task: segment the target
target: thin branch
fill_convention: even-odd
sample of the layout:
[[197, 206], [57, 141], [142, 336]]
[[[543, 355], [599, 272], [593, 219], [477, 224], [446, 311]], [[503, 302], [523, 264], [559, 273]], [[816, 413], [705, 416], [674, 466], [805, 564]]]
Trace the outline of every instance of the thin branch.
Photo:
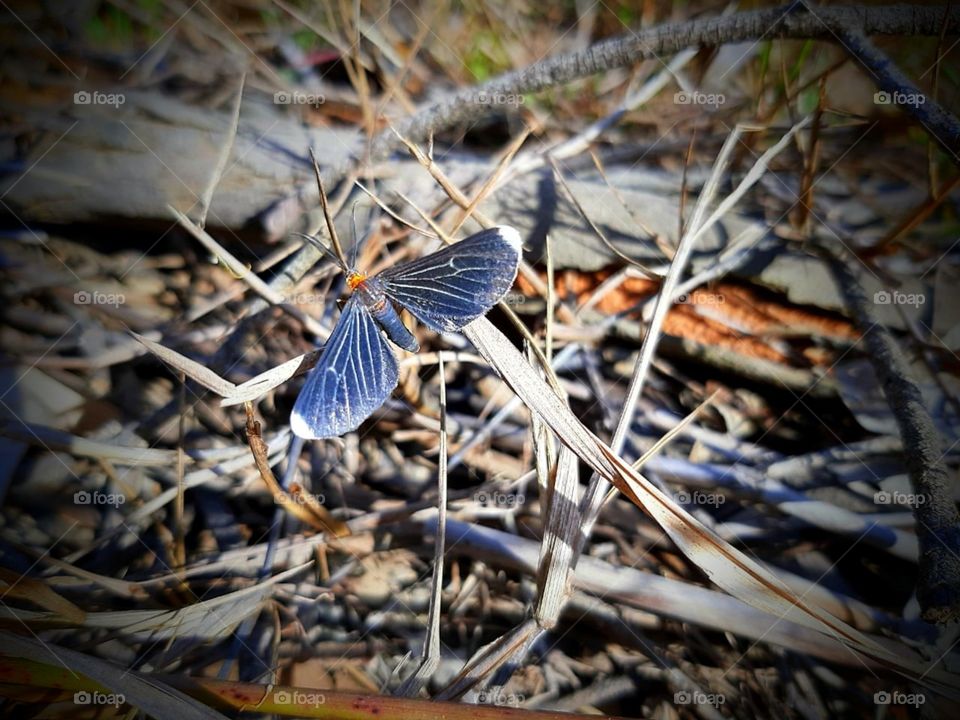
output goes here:
[[916, 119], [956, 165], [960, 165], [960, 121], [939, 104], [934, 98], [921, 93], [914, 83], [883, 53], [872, 44], [862, 30], [854, 28], [841, 30], [839, 35], [845, 48], [858, 59], [874, 77], [881, 92], [876, 97], [882, 96], [886, 102], [902, 108]]
[[945, 463], [939, 435], [917, 385], [912, 378], [902, 351], [890, 332], [874, 318], [873, 310], [854, 267], [855, 261], [838, 255], [839, 250], [823, 248], [830, 258], [839, 285], [844, 291], [854, 316], [861, 328], [867, 356], [872, 365], [898, 425], [909, 476], [916, 498], [913, 508], [920, 551], [917, 596], [924, 620], [941, 625], [960, 620], [960, 522], [953, 496], [951, 475]]

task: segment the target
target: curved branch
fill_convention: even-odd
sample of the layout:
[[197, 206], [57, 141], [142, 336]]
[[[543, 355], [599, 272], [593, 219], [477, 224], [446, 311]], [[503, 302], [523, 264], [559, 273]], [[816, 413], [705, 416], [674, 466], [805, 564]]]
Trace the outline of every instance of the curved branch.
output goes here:
[[[490, 111], [489, 99], [501, 95], [518, 95], [538, 91], [614, 68], [630, 65], [645, 59], [671, 55], [690, 47], [781, 38], [823, 38], [836, 41], [842, 31], [857, 30], [866, 35], [938, 35], [942, 32], [955, 33], [960, 29], [960, 7], [897, 5], [878, 7], [855, 6], [815, 7], [796, 4], [686, 22], [659, 25], [628, 36], [600, 42], [582, 51], [560, 55], [500, 76], [482, 85], [461, 90], [399, 123], [396, 128], [399, 134], [414, 142], [423, 142], [433, 133]], [[398, 146], [397, 136], [389, 129], [376, 136], [371, 147], [371, 159], [381, 160]]]

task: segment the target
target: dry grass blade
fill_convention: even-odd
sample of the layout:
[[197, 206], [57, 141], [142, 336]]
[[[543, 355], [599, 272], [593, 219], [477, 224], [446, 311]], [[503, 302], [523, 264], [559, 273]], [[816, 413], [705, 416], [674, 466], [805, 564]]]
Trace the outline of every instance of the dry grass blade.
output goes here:
[[46, 555], [38, 559], [44, 564], [55, 568], [68, 575], [93, 584], [104, 589], [118, 597], [139, 601], [146, 600], [149, 596], [138, 584], [116, 579], [93, 573], [51, 556]]
[[223, 144], [210, 180], [201, 197], [201, 210], [198, 225], [201, 228], [205, 227], [207, 217], [214, 194], [230, 158], [239, 124], [241, 106], [246, 80], [246, 72], [244, 71], [239, 80], [232, 112], [231, 124], [226, 138]]
[[237, 386], [229, 381], [225, 380], [205, 366], [179, 353], [136, 333], [131, 333], [131, 335], [162, 361], [208, 389], [224, 397], [229, 396], [236, 392]]
[[[219, 464], [213, 468], [203, 468], [187, 474], [184, 479], [184, 485], [187, 489], [199, 486], [209, 482], [214, 478], [236, 472], [253, 464], [253, 458], [248, 453], [243, 456], [232, 458]], [[168, 488], [139, 507], [130, 514], [126, 521], [127, 525], [133, 525], [149, 518], [152, 513], [163, 507], [176, 497], [177, 488]], [[286, 451], [290, 441], [290, 433], [286, 430], [275, 435], [269, 443], [269, 465], [275, 464]]]
[[431, 583], [431, 593], [426, 634], [420, 667], [398, 688], [397, 695], [410, 696], [415, 694], [427, 683], [440, 663], [440, 619], [442, 608], [442, 589], [445, 547], [446, 543], [447, 493], [447, 472], [448, 450], [446, 385], [444, 378], [444, 367], [442, 356], [439, 360], [440, 396], [440, 418], [438, 476], [438, 518], [435, 542]]
[[524, 649], [530, 640], [539, 631], [535, 619], [531, 618], [516, 626], [496, 640], [479, 649], [444, 690], [437, 695], [438, 699], [448, 700], [460, 697], [493, 672], [502, 666], [506, 658]]
[[[650, 325], [644, 340], [628, 393], [626, 408], [631, 408], [641, 393], [644, 380], [655, 353], [662, 326], [667, 312], [673, 301], [673, 294], [697, 240], [724, 216], [763, 175], [772, 159], [788, 146], [794, 135], [809, 123], [809, 117], [797, 124], [757, 160], [735, 190], [721, 202], [713, 213], [704, 222], [704, 216], [719, 188], [720, 182], [729, 157], [739, 141], [741, 127], [737, 127], [729, 136], [716, 161], [709, 181], [702, 193], [686, 232], [679, 245], [661, 289]], [[614, 449], [619, 450], [629, 424], [624, 422], [629, 415], [625, 412], [618, 426], [613, 443]]]
[[658, 454], [665, 447], [684, 431], [693, 421], [702, 410], [712, 403], [720, 391], [718, 390], [713, 393], [686, 416], [673, 428], [660, 438], [633, 464], [633, 468], [639, 471], [643, 466], [647, 462]]
[[221, 396], [221, 406], [226, 407], [237, 405], [256, 400], [296, 376], [305, 373], [315, 365], [320, 355], [320, 350], [298, 356], [264, 372], [239, 385], [234, 384], [193, 360], [142, 336], [130, 333], [161, 360], [203, 386]]
[[0, 631], [4, 655], [28, 659], [36, 662], [67, 667], [71, 673], [85, 676], [118, 695], [122, 695], [126, 702], [158, 720], [226, 720], [225, 716], [161, 681], [128, 670], [124, 671], [112, 664], [94, 657], [65, 648], [16, 635], [6, 631]]
[[227, 267], [233, 276], [244, 281], [252, 289], [265, 300], [272, 304], [281, 306], [286, 311], [299, 320], [313, 333], [323, 335], [323, 328], [315, 319], [287, 303], [284, 295], [262, 280], [201, 228], [194, 223], [184, 214], [172, 206], [167, 205], [167, 209], [178, 222], [206, 248], [220, 259]]
[[265, 283], [249, 269], [200, 227], [194, 223], [184, 214], [172, 206], [167, 207], [174, 218], [187, 230], [210, 252], [218, 257], [235, 277], [242, 279], [255, 291], [268, 301], [274, 304], [280, 304], [284, 303], [284, 297]]
[[307, 372], [315, 365], [319, 358], [322, 350], [317, 350], [310, 353], [298, 356], [266, 371], [237, 386], [231, 391], [222, 395], [221, 406], [227, 407], [253, 401], [261, 397], [296, 376]]
[[474, 198], [466, 207], [462, 208], [451, 228], [450, 235], [455, 234], [474, 213], [479, 205], [493, 190], [504, 173], [509, 164], [531, 133], [531, 129], [528, 125], [511, 143], [493, 171], [476, 193]]
[[[612, 564], [591, 556], [581, 556], [573, 579], [575, 587], [605, 599], [620, 602], [695, 626], [732, 633], [754, 641], [776, 645], [834, 663], [854, 667], [880, 668], [882, 664], [853, 653], [834, 636], [810, 632], [807, 628], [787, 620], [777, 621], [767, 613], [722, 592], [629, 567]], [[471, 556], [499, 563], [529, 574], [535, 574], [540, 551], [539, 542], [524, 539], [487, 527], [449, 519], [448, 533], [452, 543]], [[833, 614], [842, 614], [870, 627], [869, 611], [865, 614], [847, 604], [824, 602], [822, 592], [817, 602], [839, 609]], [[426, 529], [433, 530], [434, 514], [423, 519]], [[817, 586], [809, 584], [796, 590], [802, 594]], [[895, 651], [902, 647], [896, 643], [886, 642]]]
[[579, 504], [577, 494], [579, 484], [577, 456], [565, 445], [561, 445], [554, 480], [547, 494], [547, 517], [537, 575], [538, 596], [534, 616], [541, 627], [549, 629], [555, 626], [570, 592], [570, 576], [573, 566], [574, 548], [579, 535], [580, 523]]
[[0, 436], [43, 447], [48, 450], [59, 450], [75, 456], [107, 460], [123, 465], [140, 466], [167, 467], [176, 462], [177, 451], [157, 448], [127, 447], [94, 441], [58, 430], [13, 420], [0, 420]]
[[[310, 562], [290, 569], [258, 584], [174, 610], [130, 610], [91, 612], [85, 614], [78, 626], [95, 630], [107, 630], [145, 642], [153, 642], [188, 638], [192, 641], [200, 640], [217, 641], [229, 636], [244, 619], [257, 613], [273, 594], [275, 585], [301, 573], [310, 566]], [[25, 625], [38, 628], [63, 627], [65, 619], [60, 611], [40, 613], [6, 606], [1, 613], [5, 620], [15, 620], [20, 628]]]
[[80, 608], [56, 592], [45, 583], [36, 579], [16, 574], [4, 568], [0, 568], [0, 598], [17, 598], [30, 601], [56, 615], [58, 620], [70, 624], [82, 624], [86, 617], [86, 613]]

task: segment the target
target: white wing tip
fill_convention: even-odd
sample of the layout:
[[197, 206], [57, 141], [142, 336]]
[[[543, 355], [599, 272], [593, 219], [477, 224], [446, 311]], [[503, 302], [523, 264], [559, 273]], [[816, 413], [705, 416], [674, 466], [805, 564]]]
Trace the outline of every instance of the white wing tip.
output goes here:
[[320, 439], [300, 414], [295, 411], [290, 415], [290, 424], [292, 432], [297, 436], [304, 439]]
[[493, 228], [492, 229], [498, 232], [502, 239], [506, 241], [518, 254], [518, 255], [522, 253], [522, 240], [517, 230], [512, 227], [504, 225], [500, 225]]

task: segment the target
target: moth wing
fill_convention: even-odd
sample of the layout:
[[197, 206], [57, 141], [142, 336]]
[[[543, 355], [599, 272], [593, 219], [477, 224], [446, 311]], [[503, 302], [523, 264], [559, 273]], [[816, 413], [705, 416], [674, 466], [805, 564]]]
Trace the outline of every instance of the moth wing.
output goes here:
[[307, 439], [338, 437], [355, 429], [386, 401], [398, 382], [398, 364], [392, 349], [369, 312], [355, 294], [348, 300], [316, 366], [311, 372], [295, 403], [291, 416], [291, 428], [297, 436]]
[[437, 332], [457, 331], [473, 320], [489, 311], [510, 289], [516, 276], [522, 249], [520, 236], [512, 227], [498, 226], [480, 232], [431, 254], [383, 271], [377, 277], [382, 283], [384, 291], [392, 301], [406, 308], [423, 323]]

